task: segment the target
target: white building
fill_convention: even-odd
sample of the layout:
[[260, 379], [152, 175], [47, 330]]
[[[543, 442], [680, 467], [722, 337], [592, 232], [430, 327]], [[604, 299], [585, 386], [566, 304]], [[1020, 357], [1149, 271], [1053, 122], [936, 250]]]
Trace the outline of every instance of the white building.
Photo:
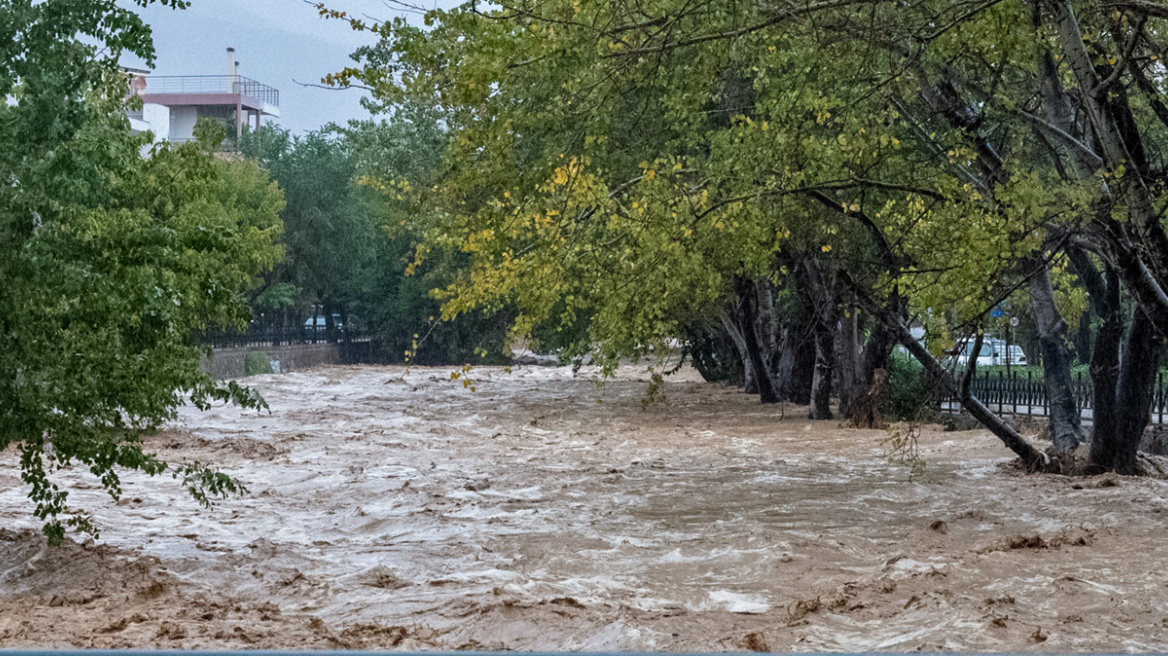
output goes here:
[[129, 113], [132, 129], [137, 132], [151, 131], [156, 141], [184, 142], [192, 139], [195, 124], [198, 118], [210, 118], [233, 130], [237, 138], [242, 134], [243, 124], [254, 124], [255, 131], [261, 129], [263, 116], [279, 117], [279, 90], [241, 76], [233, 48], [227, 48], [227, 75], [181, 76], [152, 76], [148, 71], [127, 69], [132, 76], [131, 91], [143, 99], [142, 109]]

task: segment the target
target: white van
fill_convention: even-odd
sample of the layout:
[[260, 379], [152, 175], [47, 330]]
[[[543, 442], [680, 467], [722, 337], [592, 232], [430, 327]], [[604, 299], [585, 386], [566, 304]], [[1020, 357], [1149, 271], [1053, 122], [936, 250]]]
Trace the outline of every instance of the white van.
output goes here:
[[[991, 340], [984, 340], [981, 346], [981, 349], [977, 356], [977, 364], [979, 367], [984, 366], [991, 366], [996, 363], [995, 350]], [[956, 360], [958, 367], [965, 367], [974, 350], [975, 342], [973, 338], [970, 338], [961, 345]]]
[[[1024, 366], [1028, 364], [1028, 360], [1022, 348], [1016, 344], [1007, 345], [1005, 341], [997, 338], [988, 338], [983, 341], [981, 349], [977, 357], [977, 363], [978, 367], [985, 366], [1004, 365], [1009, 364], [1015, 366]], [[965, 366], [974, 348], [974, 341], [971, 337], [962, 345], [962, 349], [956, 358], [958, 366]]]
[[1016, 344], [1011, 344], [1007, 348], [1005, 340], [994, 340], [994, 364], [1010, 364], [1016, 367], [1026, 367], [1027, 363], [1027, 357], [1022, 348]]

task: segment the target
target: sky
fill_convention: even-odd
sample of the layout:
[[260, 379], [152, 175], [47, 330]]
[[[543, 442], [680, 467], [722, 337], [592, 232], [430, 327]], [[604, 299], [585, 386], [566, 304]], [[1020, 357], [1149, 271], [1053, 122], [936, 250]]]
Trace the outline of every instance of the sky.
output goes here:
[[[178, 11], [157, 5], [136, 9], [153, 30], [157, 58], [154, 73], [158, 75], [226, 75], [226, 48], [234, 46], [242, 75], [280, 90], [280, 125], [300, 134], [330, 123], [370, 117], [360, 104], [361, 90], [328, 90], [302, 86], [303, 83], [319, 83], [323, 76], [352, 64], [349, 54], [357, 48], [372, 42], [372, 35], [354, 31], [345, 23], [320, 18], [316, 9], [302, 0], [192, 0], [190, 8]], [[404, 14], [413, 22], [419, 16], [400, 13], [391, 3], [380, 0], [334, 0], [328, 4], [353, 14], [383, 19]], [[144, 67], [140, 60], [126, 58], [121, 63], [126, 66]], [[131, 8], [132, 3], [123, 0], [118, 3]], [[427, 0], [420, 4], [431, 5], [435, 0]]]

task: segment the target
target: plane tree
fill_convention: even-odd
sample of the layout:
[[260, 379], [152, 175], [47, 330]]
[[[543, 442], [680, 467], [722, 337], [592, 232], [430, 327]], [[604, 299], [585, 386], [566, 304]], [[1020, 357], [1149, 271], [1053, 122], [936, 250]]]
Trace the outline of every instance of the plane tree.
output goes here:
[[[717, 320], [730, 307], [756, 326], [769, 311], [757, 287], [781, 283], [806, 296], [819, 333], [856, 307], [875, 320], [869, 338], [902, 343], [937, 382], [1032, 468], [1059, 468], [1084, 439], [1070, 387], [1066, 329], [1050, 274], [1074, 263], [1105, 326], [1095, 351], [1097, 399], [1117, 418], [1094, 429], [1092, 466], [1132, 474], [1164, 338], [1168, 245], [1160, 218], [1162, 165], [1151, 145], [1168, 119], [1159, 84], [1165, 13], [1152, 3], [938, 1], [913, 3], [832, 0], [785, 3], [653, 2], [569, 2], [565, 0], [465, 6], [429, 13], [425, 30], [397, 21], [367, 26], [382, 37], [381, 55], [335, 76], [336, 83], [360, 82], [386, 103], [405, 98], [439, 107], [453, 134], [446, 175], [428, 194], [437, 222], [426, 247], [457, 250], [471, 256], [461, 278], [444, 291], [448, 316], [487, 304], [512, 303], [519, 309], [515, 330], [524, 334], [541, 322], [588, 322], [587, 342], [607, 364], [659, 345], [698, 322], [736, 328], [761, 395], [767, 397], [769, 333]], [[990, 309], [1023, 289], [1039, 335], [1053, 417], [1053, 461], [969, 393], [973, 366], [956, 371], [942, 355], [967, 335], [980, 335]], [[829, 339], [816, 340], [816, 375], [830, 382]], [[909, 331], [910, 320], [927, 326], [930, 342], [920, 345]], [[1123, 297], [1132, 299], [1132, 314], [1123, 318]]]

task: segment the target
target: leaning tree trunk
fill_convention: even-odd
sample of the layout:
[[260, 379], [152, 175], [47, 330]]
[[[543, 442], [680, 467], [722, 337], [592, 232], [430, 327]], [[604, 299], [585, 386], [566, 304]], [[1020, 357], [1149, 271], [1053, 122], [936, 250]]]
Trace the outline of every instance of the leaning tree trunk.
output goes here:
[[916, 340], [903, 320], [887, 309], [870, 302], [865, 305], [895, 334], [897, 339], [922, 365], [928, 375], [959, 401], [964, 409], [975, 419], [1001, 440], [1005, 446], [1018, 455], [1029, 472], [1049, 469], [1052, 463], [1047, 456], [1028, 442], [1016, 431], [991, 411], [971, 393], [967, 378], [960, 382], [922, 345]]
[[1045, 383], [1050, 411], [1050, 424], [1055, 454], [1072, 453], [1082, 442], [1080, 413], [1073, 393], [1070, 360], [1066, 346], [1067, 326], [1056, 306], [1048, 270], [1038, 254], [1030, 258], [1027, 267], [1030, 278], [1029, 288], [1031, 309], [1038, 331], [1043, 361]]

